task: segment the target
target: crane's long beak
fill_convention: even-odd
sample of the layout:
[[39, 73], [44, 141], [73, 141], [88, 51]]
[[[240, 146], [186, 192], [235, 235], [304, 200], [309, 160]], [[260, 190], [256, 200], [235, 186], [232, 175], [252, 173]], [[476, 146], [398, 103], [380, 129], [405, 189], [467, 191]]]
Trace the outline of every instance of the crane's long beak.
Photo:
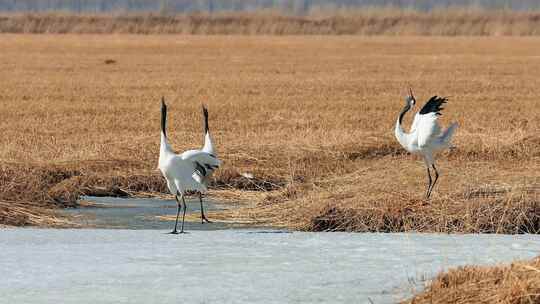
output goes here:
[[[407, 96], [407, 106], [408, 104], [411, 108], [415, 106], [416, 104], [416, 97], [415, 99], [414, 94], [411, 87], [409, 87], [409, 96]], [[411, 103], [410, 101], [412, 101], [412, 105]]]
[[411, 87], [409, 87], [409, 94], [410, 98], [414, 101], [413, 106], [414, 107], [416, 103], [416, 99], [415, 98]]

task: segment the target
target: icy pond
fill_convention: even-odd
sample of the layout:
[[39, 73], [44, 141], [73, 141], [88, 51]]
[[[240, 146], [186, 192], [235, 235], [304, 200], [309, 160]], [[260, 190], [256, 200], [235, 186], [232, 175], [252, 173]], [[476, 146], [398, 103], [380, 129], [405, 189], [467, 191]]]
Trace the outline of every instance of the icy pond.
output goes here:
[[534, 257], [540, 253], [540, 235], [468, 235], [398, 234], [310, 233], [255, 229], [226, 229], [218, 224], [209, 224], [202, 231], [198, 225], [192, 225], [188, 235], [168, 235], [170, 221], [166, 228], [150, 229], [3, 229], [0, 233], [0, 267], [5, 275], [0, 282], [0, 303], [395, 303], [422, 289], [426, 280], [440, 271], [453, 266], [468, 264], [490, 264]]
[[[123, 198], [105, 197], [82, 197], [83, 201], [92, 203], [94, 207], [66, 209], [67, 213], [72, 216], [81, 224], [98, 228], [141, 229], [172, 229], [173, 222], [160, 219], [160, 216], [176, 216], [177, 208], [177, 204], [175, 200], [164, 200], [149, 198], [131, 198], [127, 199]], [[211, 225], [205, 224], [203, 225], [199, 222], [190, 222], [186, 221], [185, 226], [186, 230], [196, 229], [199, 230], [210, 230], [225, 229], [232, 226], [217, 222]], [[187, 213], [195, 213], [200, 214], [200, 204], [199, 200], [190, 197], [186, 199], [187, 207]], [[203, 202], [205, 210], [204, 212], [224, 209], [225, 205], [214, 202], [205, 198]]]

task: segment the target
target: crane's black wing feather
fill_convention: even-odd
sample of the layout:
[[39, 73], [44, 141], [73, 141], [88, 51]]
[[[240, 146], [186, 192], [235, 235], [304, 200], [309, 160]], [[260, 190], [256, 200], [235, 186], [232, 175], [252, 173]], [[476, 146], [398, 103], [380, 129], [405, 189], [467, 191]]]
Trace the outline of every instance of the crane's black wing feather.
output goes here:
[[430, 113], [434, 112], [438, 115], [442, 115], [439, 111], [443, 110], [442, 105], [447, 102], [447, 98], [445, 97], [444, 97], [432, 96], [426, 103], [422, 108], [419, 113], [421, 115]]
[[[199, 175], [202, 179], [203, 178], [210, 176], [215, 170], [219, 168], [219, 165], [208, 163], [206, 163], [202, 161], [195, 161], [195, 173]], [[208, 154], [210, 157], [216, 159], [216, 157], [212, 154]]]

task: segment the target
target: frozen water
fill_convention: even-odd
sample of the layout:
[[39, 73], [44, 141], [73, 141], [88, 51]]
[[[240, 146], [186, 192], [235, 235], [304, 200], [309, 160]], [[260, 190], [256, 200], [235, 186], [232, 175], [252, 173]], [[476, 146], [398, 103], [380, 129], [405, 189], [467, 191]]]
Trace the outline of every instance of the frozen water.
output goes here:
[[413, 288], [422, 287], [422, 278], [431, 277], [442, 269], [462, 264], [488, 264], [532, 257], [540, 253], [540, 237], [535, 235], [457, 235], [411, 234], [293, 233], [275, 231], [245, 230], [192, 231], [184, 235], [168, 235], [166, 230], [95, 230], [5, 229], [0, 232], [0, 268], [4, 276], [0, 283], [0, 303], [276, 303], [370, 303], [394, 303], [410, 294]]
[[[172, 200], [103, 198], [85, 197], [103, 208], [79, 208], [66, 211], [84, 223], [103, 228], [125, 228], [145, 230], [51, 230], [27, 229], [5, 230], [0, 233], [0, 266], [8, 278], [0, 282], [0, 303], [245, 303], [312, 303], [316, 302], [345, 303], [394, 303], [421, 289], [425, 279], [450, 266], [469, 264], [484, 264], [532, 257], [540, 252], [540, 236], [398, 234], [293, 233], [271, 230], [237, 230], [203, 231], [228, 228], [226, 224], [218, 223], [202, 225], [198, 222], [186, 222], [189, 234], [176, 236], [164, 234], [172, 227], [171, 221], [162, 221], [156, 216], [176, 214], [176, 202]], [[198, 200], [190, 199], [188, 203], [188, 212], [200, 212]], [[206, 210], [216, 210], [223, 206], [205, 199]]]
[[[177, 204], [175, 200], [164, 200], [152, 198], [127, 198], [101, 197], [94, 197], [84, 196], [82, 200], [94, 203], [95, 207], [89, 207], [65, 209], [64, 212], [71, 216], [74, 221], [84, 225], [99, 228], [151, 229], [172, 229], [174, 222], [160, 219], [159, 216], [176, 216], [177, 208]], [[225, 229], [231, 226], [223, 223], [201, 224], [201, 221], [192, 222], [186, 221], [185, 226], [186, 230], [208, 230]], [[200, 203], [198, 198], [186, 198], [187, 209], [187, 213], [195, 213], [200, 214]], [[225, 206], [204, 198], [203, 201], [205, 211], [221, 210]]]

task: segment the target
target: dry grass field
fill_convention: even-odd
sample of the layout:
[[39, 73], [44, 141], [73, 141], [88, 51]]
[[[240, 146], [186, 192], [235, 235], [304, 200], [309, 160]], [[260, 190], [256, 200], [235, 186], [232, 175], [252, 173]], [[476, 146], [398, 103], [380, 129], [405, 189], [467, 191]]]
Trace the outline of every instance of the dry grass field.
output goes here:
[[[164, 95], [170, 106], [169, 136], [178, 151], [202, 145], [201, 102], [209, 106], [211, 130], [224, 166], [216, 174], [210, 195], [222, 200], [238, 203], [241, 207], [209, 218], [287, 227], [300, 230], [540, 233], [540, 38], [487, 38], [308, 36], [297, 37], [74, 35], [2, 35], [0, 41], [0, 142], [0, 225], [69, 226], [69, 220], [54, 213], [55, 208], [76, 205], [77, 195], [165, 195], [165, 184], [156, 168], [159, 142], [159, 99]], [[440, 275], [426, 291], [415, 298], [412, 303], [538, 303], [538, 260], [506, 267], [484, 268], [480, 267], [464, 268]], [[435, 95], [451, 96], [441, 120], [444, 125], [456, 120], [460, 126], [453, 140], [457, 148], [439, 156], [437, 164], [442, 175], [430, 201], [423, 199], [426, 182], [425, 169], [421, 160], [404, 152], [393, 137], [393, 129], [407, 86], [413, 86], [420, 101]], [[252, 180], [242, 176], [243, 172], [255, 175]], [[406, 125], [413, 119], [409, 113]]]
[[[1, 116], [0, 219], [3, 224], [63, 224], [61, 219], [39, 222], [19, 208], [27, 206], [46, 208], [75, 205], [78, 194], [157, 195], [165, 192], [164, 182], [156, 169], [159, 143], [159, 99], [164, 95], [170, 106], [169, 136], [178, 151], [202, 145], [201, 102], [209, 105], [211, 129], [224, 166], [215, 175], [212, 196], [244, 203], [242, 207], [219, 217], [306, 230], [534, 233], [540, 232], [540, 101], [540, 38], [451, 38], [319, 36], [299, 37], [72, 35], [3, 35], [0, 41], [0, 102]], [[393, 137], [393, 130], [408, 85], [413, 86], [420, 101], [436, 94], [451, 97], [441, 119], [444, 126], [453, 120], [461, 124], [454, 139], [455, 150], [443, 153], [437, 161], [441, 177], [430, 202], [423, 199], [426, 183], [425, 168], [421, 160], [404, 152]], [[252, 173], [255, 179], [243, 178], [241, 173]], [[413, 116], [406, 116], [406, 126]]]

